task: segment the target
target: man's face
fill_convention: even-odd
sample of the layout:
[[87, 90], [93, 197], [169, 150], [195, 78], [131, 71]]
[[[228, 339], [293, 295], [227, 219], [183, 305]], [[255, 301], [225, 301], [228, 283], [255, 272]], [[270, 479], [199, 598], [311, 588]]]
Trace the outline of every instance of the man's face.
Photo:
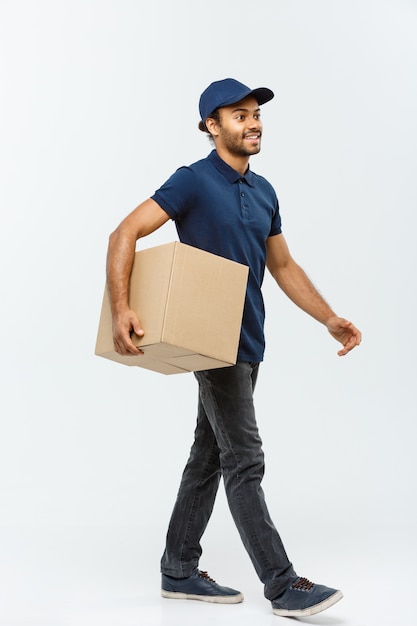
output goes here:
[[261, 147], [262, 124], [260, 120], [260, 111], [259, 106], [256, 100], [253, 96], [249, 96], [238, 103], [220, 108], [220, 124], [215, 124], [215, 131], [217, 134], [215, 137], [216, 147], [225, 149], [235, 156], [250, 156], [259, 152]]

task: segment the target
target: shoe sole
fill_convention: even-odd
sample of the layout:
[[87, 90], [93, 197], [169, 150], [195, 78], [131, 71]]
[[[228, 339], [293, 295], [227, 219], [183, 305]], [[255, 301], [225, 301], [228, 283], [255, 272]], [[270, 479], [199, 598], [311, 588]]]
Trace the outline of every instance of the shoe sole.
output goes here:
[[181, 592], [171, 592], [161, 589], [161, 593], [162, 597], [170, 599], [182, 599], [195, 600], [207, 602], [211, 603], [228, 604], [234, 604], [241, 603], [244, 599], [241, 593], [231, 596], [217, 596], [201, 595], [189, 594]]
[[287, 617], [302, 617], [307, 616], [314, 615], [323, 611], [332, 606], [344, 597], [342, 591], [338, 591], [332, 595], [328, 598], [317, 604], [307, 608], [303, 609], [290, 610], [284, 609], [277, 609], [273, 608], [273, 612], [275, 615]]

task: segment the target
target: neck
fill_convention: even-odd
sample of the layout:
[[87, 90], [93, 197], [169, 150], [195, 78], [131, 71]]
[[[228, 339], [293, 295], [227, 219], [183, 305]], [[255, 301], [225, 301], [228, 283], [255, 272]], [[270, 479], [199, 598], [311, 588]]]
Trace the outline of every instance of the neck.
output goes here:
[[243, 176], [244, 176], [248, 169], [249, 163], [249, 156], [231, 154], [228, 150], [226, 150], [219, 146], [216, 146], [216, 150], [219, 157], [232, 168]]

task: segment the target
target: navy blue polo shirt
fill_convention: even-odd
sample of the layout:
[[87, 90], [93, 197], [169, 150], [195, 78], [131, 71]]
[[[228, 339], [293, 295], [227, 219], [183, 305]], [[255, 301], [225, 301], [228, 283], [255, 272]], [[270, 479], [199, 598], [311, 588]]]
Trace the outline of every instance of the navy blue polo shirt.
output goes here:
[[277, 197], [270, 182], [248, 169], [244, 177], [228, 165], [213, 150], [208, 157], [189, 166], [179, 168], [151, 198], [175, 221], [180, 241], [193, 246], [249, 266], [249, 275], [238, 354], [238, 360], [262, 362], [264, 351], [264, 305], [261, 290], [264, 275], [266, 258], [266, 239], [281, 232], [281, 222]]

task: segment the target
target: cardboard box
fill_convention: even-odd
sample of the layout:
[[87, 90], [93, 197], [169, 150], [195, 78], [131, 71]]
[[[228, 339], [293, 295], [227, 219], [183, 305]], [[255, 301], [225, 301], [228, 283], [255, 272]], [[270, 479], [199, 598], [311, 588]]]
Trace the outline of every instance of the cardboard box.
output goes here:
[[166, 374], [180, 373], [235, 365], [240, 334], [248, 273], [248, 267], [179, 242], [174, 242], [141, 251], [136, 252], [131, 276], [129, 301], [131, 309], [137, 313], [145, 332], [144, 337], [140, 338], [133, 333], [132, 340], [145, 354], [136, 356], [121, 356], [114, 350], [110, 304], [107, 288], [105, 290], [96, 346], [95, 354], [126, 365], [142, 367]]

